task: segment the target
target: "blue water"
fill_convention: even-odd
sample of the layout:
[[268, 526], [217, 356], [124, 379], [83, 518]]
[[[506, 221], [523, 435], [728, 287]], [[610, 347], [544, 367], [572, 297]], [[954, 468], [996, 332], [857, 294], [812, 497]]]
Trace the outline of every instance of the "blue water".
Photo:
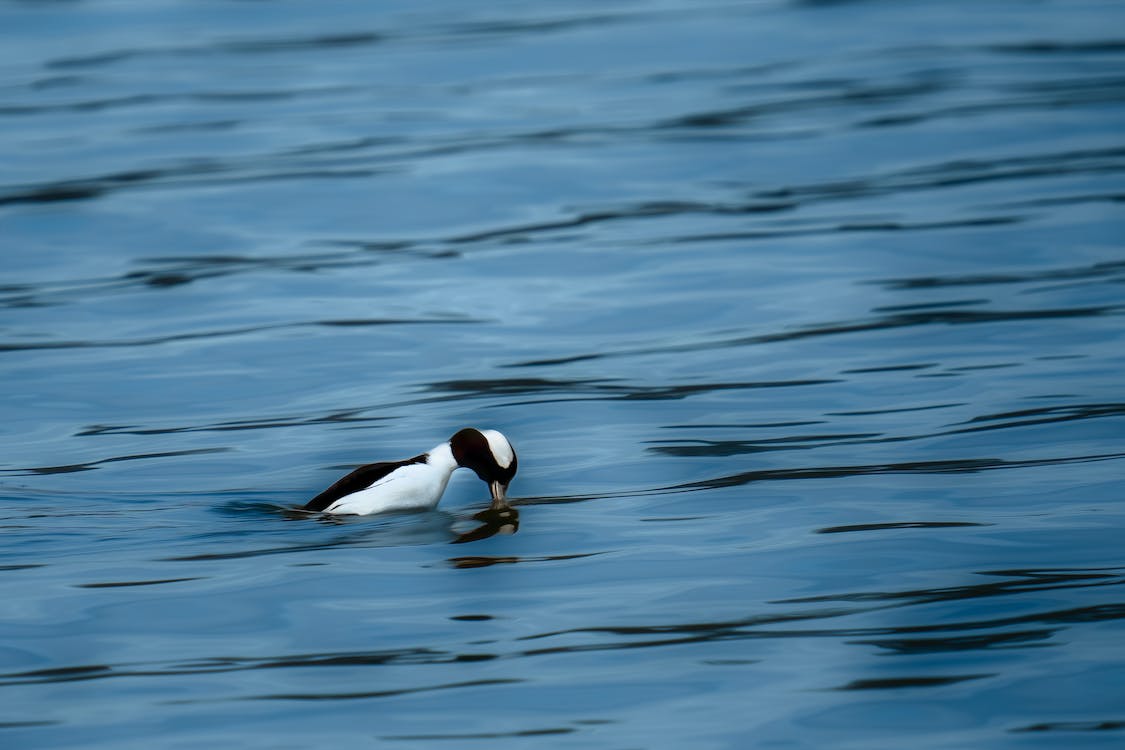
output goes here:
[[[1120, 747], [1125, 729], [1125, 10], [1118, 2], [686, 2], [679, 0], [520, 3], [101, 0], [61, 3], [0, 1], [0, 643], [0, 744], [5, 748], [936, 748]], [[358, 463], [416, 455], [466, 425], [503, 430], [519, 450], [518, 533], [497, 534], [474, 518], [489, 496], [475, 476], [456, 476], [437, 512], [327, 521], [290, 512]]]

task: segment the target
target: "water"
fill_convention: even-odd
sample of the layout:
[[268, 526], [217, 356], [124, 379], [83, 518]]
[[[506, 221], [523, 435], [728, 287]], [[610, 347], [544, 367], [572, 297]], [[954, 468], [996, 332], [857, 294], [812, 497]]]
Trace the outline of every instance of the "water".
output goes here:
[[[1125, 466], [1125, 224], [1125, 10], [1115, 2], [790, 2], [406, 3], [90, 2], [0, 4], [0, 234], [3, 238], [0, 465], [0, 740], [5, 748], [296, 747], [895, 748], [1112, 747], [1125, 727], [1122, 470]], [[472, 517], [488, 502], [480, 481], [458, 475], [437, 512], [325, 522], [288, 513], [357, 463], [417, 454], [467, 424], [504, 430], [520, 452], [518, 533], [498, 534]]]

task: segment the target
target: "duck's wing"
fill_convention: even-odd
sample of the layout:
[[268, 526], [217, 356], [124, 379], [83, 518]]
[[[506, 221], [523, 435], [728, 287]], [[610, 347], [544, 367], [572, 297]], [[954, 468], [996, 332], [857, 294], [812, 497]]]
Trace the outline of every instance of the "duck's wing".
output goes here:
[[302, 508], [307, 511], [316, 512], [324, 511], [336, 501], [346, 496], [365, 489], [382, 479], [395, 470], [410, 464], [425, 462], [426, 454], [403, 461], [374, 463], [361, 466], [337, 481], [328, 488], [313, 498]]

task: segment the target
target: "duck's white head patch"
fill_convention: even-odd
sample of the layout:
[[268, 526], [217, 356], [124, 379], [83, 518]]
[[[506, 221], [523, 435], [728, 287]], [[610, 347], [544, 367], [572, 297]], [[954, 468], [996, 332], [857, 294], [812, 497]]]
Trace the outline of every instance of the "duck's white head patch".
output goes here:
[[481, 430], [487, 441], [491, 452], [501, 468], [507, 468], [511, 466], [515, 456], [515, 452], [507, 438], [500, 432], [493, 430]]

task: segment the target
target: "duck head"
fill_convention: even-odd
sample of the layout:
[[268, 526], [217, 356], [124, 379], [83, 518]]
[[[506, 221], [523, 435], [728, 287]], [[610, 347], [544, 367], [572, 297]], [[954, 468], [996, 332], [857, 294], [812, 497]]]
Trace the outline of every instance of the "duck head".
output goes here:
[[449, 442], [455, 460], [459, 466], [472, 469], [482, 481], [489, 485], [492, 501], [492, 508], [507, 508], [506, 495], [507, 489], [517, 470], [518, 462], [516, 454], [509, 440], [500, 432], [493, 430], [478, 430], [474, 428], [465, 428], [456, 433]]

